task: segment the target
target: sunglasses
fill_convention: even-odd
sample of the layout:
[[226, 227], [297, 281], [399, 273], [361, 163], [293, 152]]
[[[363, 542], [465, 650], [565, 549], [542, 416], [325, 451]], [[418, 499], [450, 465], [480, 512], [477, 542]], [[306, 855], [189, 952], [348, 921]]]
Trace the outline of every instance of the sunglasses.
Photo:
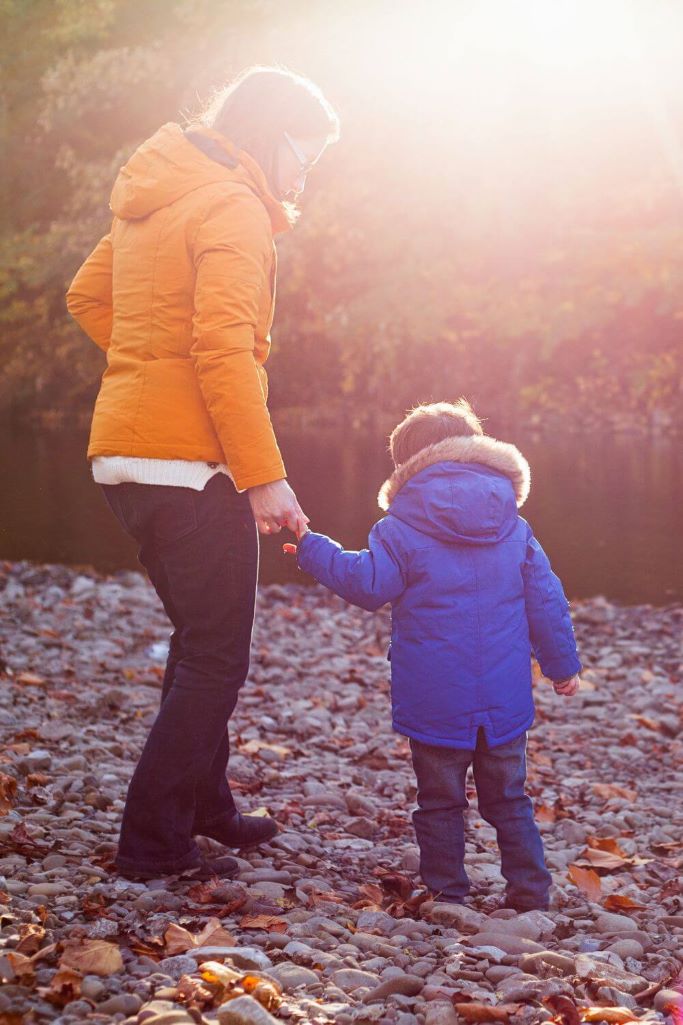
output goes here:
[[299, 163], [301, 173], [305, 175], [309, 173], [316, 161], [310, 160], [301, 148], [289, 134], [286, 130], [283, 135], [291, 150]]

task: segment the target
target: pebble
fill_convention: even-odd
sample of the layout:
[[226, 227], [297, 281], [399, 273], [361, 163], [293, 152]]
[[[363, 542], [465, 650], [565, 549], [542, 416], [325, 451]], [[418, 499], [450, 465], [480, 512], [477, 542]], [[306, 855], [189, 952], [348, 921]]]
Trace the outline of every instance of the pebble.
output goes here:
[[142, 1000], [138, 995], [131, 993], [123, 993], [112, 996], [98, 1004], [96, 1008], [98, 1013], [109, 1014], [115, 1014], [119, 1013], [129, 1016], [136, 1014], [140, 1009], [142, 1005]]
[[236, 968], [268, 971], [273, 964], [266, 954], [256, 947], [216, 946], [201, 946], [192, 949], [192, 956], [199, 962], [206, 960], [230, 960]]
[[657, 1011], [668, 1014], [672, 1014], [672, 1011], [676, 1011], [680, 1014], [683, 1009], [683, 993], [672, 989], [662, 989], [654, 996], [654, 1006]]
[[215, 1015], [220, 1025], [277, 1025], [277, 1020], [256, 1000], [252, 996], [245, 995], [236, 998], [222, 1005], [215, 1011]]
[[478, 933], [468, 937], [468, 941], [472, 946], [483, 947], [490, 946], [501, 950], [508, 954], [521, 954], [538, 952], [544, 949], [541, 945], [531, 940], [521, 937], [491, 930], [486, 932]]
[[409, 997], [417, 996], [424, 987], [424, 979], [415, 974], [399, 974], [386, 979], [364, 996], [364, 1003], [370, 1003], [383, 1000], [388, 996], [398, 994]]
[[430, 1002], [427, 1008], [424, 1018], [424, 1025], [460, 1025], [460, 1020], [452, 1004], [441, 1001]]
[[450, 928], [455, 928], [462, 932], [477, 933], [485, 927], [488, 921], [486, 916], [466, 906], [453, 903], [437, 903], [433, 904], [428, 913], [428, 917], [431, 922]]
[[178, 981], [183, 974], [191, 974], [197, 970], [197, 962], [196, 958], [187, 954], [182, 954], [165, 958], [159, 961], [158, 966], [158, 971]]
[[287, 993], [301, 987], [321, 987], [321, 982], [317, 973], [307, 968], [291, 962], [282, 962], [274, 967], [270, 968], [268, 974], [276, 979]]
[[638, 928], [637, 924], [628, 916], [611, 913], [604, 913], [599, 915], [596, 920], [595, 927], [600, 933], [627, 932]]
[[644, 955], [644, 948], [636, 939], [622, 939], [610, 945], [608, 949], [616, 953], [623, 958], [631, 957], [639, 961]]
[[[540, 722], [529, 738], [529, 772], [534, 801], [561, 816], [540, 825], [555, 883], [552, 911], [519, 914], [495, 907], [503, 889], [494, 830], [478, 816], [475, 797], [466, 816], [467, 865], [474, 885], [465, 905], [426, 900], [419, 875], [419, 855], [409, 817], [416, 789], [406, 740], [392, 733], [386, 710], [387, 666], [383, 651], [388, 628], [387, 609], [370, 617], [315, 588], [296, 585], [260, 589], [251, 672], [235, 711], [230, 769], [243, 811], [266, 810], [283, 828], [270, 844], [239, 855], [241, 881], [182, 886], [164, 879], [136, 884], [111, 872], [127, 784], [158, 706], [169, 624], [150, 586], [132, 571], [106, 580], [88, 571], [0, 562], [0, 643], [8, 668], [0, 689], [0, 726], [9, 756], [1, 770], [19, 781], [0, 824], [0, 878], [3, 950], [11, 951], [27, 924], [45, 928], [44, 944], [108, 941], [123, 952], [124, 970], [105, 978], [85, 974], [80, 998], [61, 1010], [42, 1002], [38, 991], [8, 980], [0, 996], [0, 1008], [67, 1025], [90, 1015], [96, 1025], [128, 1019], [126, 1025], [191, 1025], [194, 1016], [176, 1000], [180, 973], [199, 978], [195, 966], [213, 960], [241, 972], [268, 976], [286, 992], [286, 1002], [270, 1011], [241, 996], [243, 1021], [360, 1025], [456, 1025], [452, 1002], [462, 993], [483, 1004], [519, 996], [519, 1025], [543, 1025], [542, 996], [571, 988], [577, 1000], [632, 1009], [648, 1025], [661, 1025], [672, 998], [663, 991], [641, 1007], [635, 997], [679, 956], [683, 911], [656, 845], [675, 843], [683, 831], [677, 775], [683, 752], [677, 734], [682, 610], [619, 607], [593, 599], [572, 604], [589, 685], [574, 702], [558, 702], [550, 687], [535, 688]], [[655, 862], [602, 875], [603, 894], [624, 893], [644, 907], [616, 915], [588, 899], [567, 876], [592, 837], [614, 838], [629, 856], [654, 852]], [[197, 936], [213, 915], [230, 936], [165, 957], [162, 943], [169, 926], [181, 926]], [[36, 987], [50, 987], [57, 960], [37, 961]], [[269, 929], [241, 927], [245, 915], [272, 918]], [[19, 824], [29, 833], [30, 847], [7, 844]], [[23, 671], [47, 680], [44, 688], [17, 683]], [[634, 712], [658, 721], [660, 735], [633, 719]], [[220, 1025], [217, 1008], [203, 1008], [206, 1025]], [[24, 778], [31, 767], [46, 777], [30, 788]], [[244, 750], [249, 741], [276, 745], [276, 751]], [[636, 791], [636, 797], [609, 796], [612, 785]], [[110, 634], [110, 623], [121, 623], [126, 647]], [[135, 951], [135, 941], [154, 946], [154, 958]], [[264, 702], [277, 686], [283, 698], [275, 708]], [[236, 1014], [237, 1002], [227, 1000], [220, 1014]]]
[[377, 976], [371, 973], [356, 969], [344, 968], [333, 972], [331, 979], [334, 984], [345, 993], [351, 993], [362, 987], [375, 987], [378, 982]]
[[544, 950], [537, 953], [523, 955], [520, 959], [519, 966], [522, 971], [534, 974], [543, 969], [543, 965], [549, 965], [560, 970], [565, 974], [569, 974], [574, 971], [575, 963], [574, 958], [556, 951]]

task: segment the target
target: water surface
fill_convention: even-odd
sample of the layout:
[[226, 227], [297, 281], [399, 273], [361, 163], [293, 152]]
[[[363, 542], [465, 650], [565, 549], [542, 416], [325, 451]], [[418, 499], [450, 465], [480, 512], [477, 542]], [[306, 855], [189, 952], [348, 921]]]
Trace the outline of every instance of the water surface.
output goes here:
[[[623, 603], [667, 604], [683, 600], [683, 451], [677, 439], [652, 440], [636, 437], [531, 435], [509, 430], [504, 439], [516, 443], [532, 466], [532, 493], [523, 510], [572, 598], [601, 594]], [[2, 559], [89, 565], [107, 572], [138, 567], [135, 543], [120, 529], [91, 478], [85, 457], [86, 431], [5, 431], [0, 460], [0, 555]], [[314, 529], [330, 534], [351, 549], [365, 546], [369, 528], [379, 515], [375, 494], [391, 468], [382, 434], [333, 428], [279, 429], [278, 435], [292, 483]], [[282, 536], [262, 539], [260, 580], [264, 583], [308, 580], [281, 553]]]

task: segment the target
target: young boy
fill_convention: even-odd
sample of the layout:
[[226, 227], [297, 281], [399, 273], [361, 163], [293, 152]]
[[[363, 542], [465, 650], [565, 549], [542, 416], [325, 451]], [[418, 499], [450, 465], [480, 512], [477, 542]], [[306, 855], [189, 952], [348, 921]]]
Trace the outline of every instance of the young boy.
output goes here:
[[544, 675], [552, 680], [557, 693], [569, 697], [577, 691], [580, 667], [567, 602], [561, 584], [526, 521], [517, 514], [531, 487], [529, 464], [515, 447], [486, 436], [470, 405], [463, 398], [453, 405], [445, 402], [418, 406], [393, 430], [389, 446], [396, 469], [380, 490], [379, 504], [388, 514], [371, 529], [368, 550], [348, 552], [329, 538], [307, 530], [298, 544], [298, 565], [347, 601], [371, 611], [390, 601], [392, 608], [391, 666], [393, 729], [409, 738], [418, 789], [413, 820], [420, 852], [422, 881], [444, 901], [463, 903], [470, 887], [466, 872], [463, 812], [467, 807], [466, 773], [472, 763], [481, 816], [496, 829], [506, 887], [505, 906], [518, 910], [547, 909], [551, 877], [545, 866], [542, 842], [525, 789], [526, 732], [534, 720], [530, 657], [533, 650]]

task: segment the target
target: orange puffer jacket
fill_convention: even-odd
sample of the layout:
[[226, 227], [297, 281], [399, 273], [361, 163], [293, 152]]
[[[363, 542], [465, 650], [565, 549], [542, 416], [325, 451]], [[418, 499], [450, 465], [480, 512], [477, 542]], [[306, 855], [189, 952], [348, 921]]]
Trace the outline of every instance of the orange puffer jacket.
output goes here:
[[275, 288], [275, 253], [272, 234], [290, 227], [284, 207], [269, 193], [262, 170], [248, 154], [233, 149], [225, 137], [206, 128], [187, 136], [177, 124], [166, 124], [140, 147], [118, 174], [111, 197], [113, 226], [79, 270], [67, 294], [67, 308], [84, 330], [107, 353], [107, 362], [93, 416], [88, 457], [113, 455], [226, 462], [239, 490], [285, 477], [285, 471], [266, 405], [268, 381], [263, 367], [269, 352]]

